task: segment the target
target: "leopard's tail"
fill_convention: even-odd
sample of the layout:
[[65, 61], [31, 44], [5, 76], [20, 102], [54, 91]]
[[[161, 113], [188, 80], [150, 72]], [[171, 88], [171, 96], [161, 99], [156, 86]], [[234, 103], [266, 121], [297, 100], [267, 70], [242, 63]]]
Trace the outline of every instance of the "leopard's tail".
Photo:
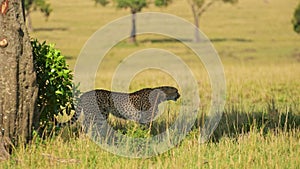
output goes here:
[[78, 120], [80, 116], [82, 111], [82, 107], [80, 103], [81, 102], [79, 102], [75, 109], [75, 112], [72, 116], [70, 120], [65, 122], [59, 123], [57, 125], [58, 128], [60, 128], [64, 127], [68, 125], [72, 125], [76, 123]]

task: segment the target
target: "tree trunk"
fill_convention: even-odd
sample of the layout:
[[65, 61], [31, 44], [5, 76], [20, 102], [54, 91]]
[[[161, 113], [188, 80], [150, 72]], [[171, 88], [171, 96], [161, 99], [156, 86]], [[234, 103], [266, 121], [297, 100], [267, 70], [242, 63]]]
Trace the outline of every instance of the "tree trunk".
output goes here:
[[195, 30], [194, 39], [195, 37], [194, 42], [198, 43], [199, 42], [200, 42], [199, 27], [199, 17], [198, 14], [195, 18]]
[[11, 144], [15, 145], [25, 143], [31, 138], [33, 118], [35, 110], [35, 107], [38, 90], [36, 83], [36, 75], [34, 70], [32, 50], [28, 33], [26, 28], [22, 4], [22, 0], [0, 0], [0, 77], [0, 126], [1, 130], [0, 137], [0, 158], [4, 159], [7, 158], [7, 153], [4, 148], [5, 145]]
[[199, 27], [199, 20], [200, 16], [195, 8], [195, 7], [193, 4], [191, 7], [192, 9], [194, 21], [195, 28], [194, 32], [195, 30], [194, 35], [194, 42], [198, 43], [199, 42], [200, 42]]
[[130, 42], [132, 43], [136, 43], [136, 11], [135, 10], [131, 10], [132, 16], [132, 27], [130, 37]]

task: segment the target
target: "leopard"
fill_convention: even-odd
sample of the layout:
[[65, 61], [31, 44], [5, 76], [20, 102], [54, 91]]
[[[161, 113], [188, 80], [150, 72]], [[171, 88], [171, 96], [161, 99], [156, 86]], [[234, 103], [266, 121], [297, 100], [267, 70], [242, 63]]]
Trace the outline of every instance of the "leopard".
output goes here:
[[170, 86], [161, 86], [153, 88], [144, 88], [134, 92], [130, 93], [109, 91], [110, 90], [98, 89], [92, 90], [84, 93], [80, 96], [78, 104], [75, 110], [75, 112], [70, 120], [71, 124], [77, 122], [82, 112], [84, 117], [82, 122], [84, 126], [88, 126], [91, 123], [96, 123], [100, 124], [107, 120], [110, 114], [115, 117], [136, 122], [140, 124], [148, 125], [157, 117], [158, 113], [158, 105], [163, 102], [170, 101], [177, 101], [180, 97], [180, 95], [177, 88]]

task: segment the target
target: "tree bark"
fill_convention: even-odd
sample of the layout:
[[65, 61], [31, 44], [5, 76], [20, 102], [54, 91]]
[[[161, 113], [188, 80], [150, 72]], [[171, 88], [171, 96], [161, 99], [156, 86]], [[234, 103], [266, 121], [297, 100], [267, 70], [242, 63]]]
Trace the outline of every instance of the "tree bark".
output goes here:
[[22, 0], [0, 0], [0, 77], [0, 154], [0, 158], [4, 159], [7, 158], [7, 152], [3, 152], [3, 147], [10, 144], [15, 145], [25, 143], [31, 139], [33, 119], [38, 91], [36, 83], [36, 75], [34, 70], [32, 50], [28, 33], [26, 28], [22, 4]]

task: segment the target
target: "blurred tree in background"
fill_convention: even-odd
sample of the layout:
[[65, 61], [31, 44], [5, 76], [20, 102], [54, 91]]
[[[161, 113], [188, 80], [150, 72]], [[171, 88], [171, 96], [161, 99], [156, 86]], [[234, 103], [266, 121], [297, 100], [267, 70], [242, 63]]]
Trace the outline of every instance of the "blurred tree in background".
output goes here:
[[238, 0], [188, 0], [188, 2], [190, 6], [193, 13], [194, 23], [195, 27], [196, 27], [195, 31], [195, 35], [194, 40], [195, 42], [199, 42], [200, 40], [199, 32], [198, 31], [199, 27], [200, 23], [199, 25], [200, 18], [204, 12], [206, 12], [214, 3], [219, 2], [229, 3], [234, 4], [238, 2]]
[[43, 13], [46, 19], [47, 20], [49, 16], [52, 11], [52, 9], [49, 3], [46, 2], [46, 0], [24, 0], [24, 6], [26, 19], [27, 25], [29, 30], [32, 30], [32, 23], [30, 15], [32, 11], [40, 10], [41, 13]]
[[[126, 9], [130, 9], [130, 11], [132, 15], [132, 26], [130, 36], [130, 41], [134, 43], [136, 43], [136, 14], [137, 12], [141, 12], [142, 9], [146, 7], [151, 3], [153, 3], [153, 1], [141, 0], [114, 0], [112, 1], [116, 3], [116, 7], [119, 8]], [[156, 6], [161, 7], [165, 7], [169, 5], [172, 1], [173, 0], [154, 0], [155, 7]], [[108, 0], [95, 0], [96, 4], [101, 4], [102, 6], [106, 6], [106, 5], [111, 2]]]
[[295, 10], [294, 15], [294, 17], [292, 21], [294, 30], [295, 32], [300, 33], [300, 2], [299, 4]]

